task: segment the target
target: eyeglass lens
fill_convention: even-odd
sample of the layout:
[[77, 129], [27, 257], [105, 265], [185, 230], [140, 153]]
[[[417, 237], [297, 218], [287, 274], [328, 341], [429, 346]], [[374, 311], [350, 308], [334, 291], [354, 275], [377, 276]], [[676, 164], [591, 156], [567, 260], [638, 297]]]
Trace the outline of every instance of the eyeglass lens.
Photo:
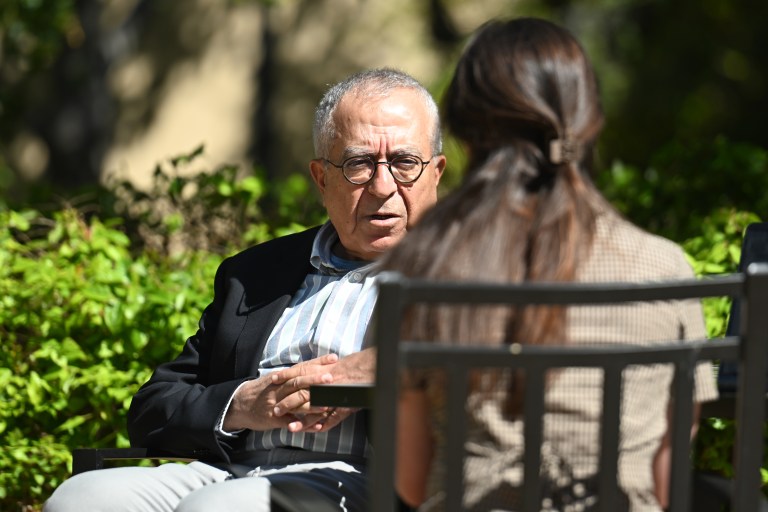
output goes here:
[[394, 157], [390, 162], [382, 161], [377, 162], [370, 157], [353, 157], [346, 160], [342, 163], [342, 170], [347, 179], [353, 183], [362, 184], [372, 179], [378, 165], [386, 165], [396, 180], [405, 183], [409, 183], [415, 181], [419, 176], [428, 162], [424, 162], [419, 157], [408, 155]]

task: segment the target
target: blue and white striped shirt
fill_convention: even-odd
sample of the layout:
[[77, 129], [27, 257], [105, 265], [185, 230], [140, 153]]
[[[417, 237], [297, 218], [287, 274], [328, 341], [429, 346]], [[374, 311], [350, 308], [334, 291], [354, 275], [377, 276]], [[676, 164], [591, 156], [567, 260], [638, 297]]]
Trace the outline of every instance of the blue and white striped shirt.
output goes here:
[[[371, 264], [340, 259], [332, 253], [333, 246], [340, 240], [333, 226], [328, 222], [319, 231], [314, 241], [310, 261], [315, 270], [307, 276], [278, 321], [268, 340], [259, 367], [261, 376], [332, 352], [341, 358], [365, 348], [365, 334], [376, 299], [376, 286]], [[286, 429], [278, 429], [262, 432], [254, 432], [249, 438], [249, 448], [253, 450], [266, 450], [276, 447], [290, 446], [318, 452], [359, 455], [367, 455], [366, 425], [361, 414], [354, 414], [330, 431], [321, 433], [291, 433]]]

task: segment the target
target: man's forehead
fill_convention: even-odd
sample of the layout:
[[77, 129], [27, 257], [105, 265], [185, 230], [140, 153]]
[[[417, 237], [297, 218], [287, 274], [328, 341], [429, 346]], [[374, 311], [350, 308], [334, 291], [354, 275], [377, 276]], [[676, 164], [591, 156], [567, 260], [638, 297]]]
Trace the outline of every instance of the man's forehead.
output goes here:
[[332, 142], [336, 155], [343, 156], [337, 152], [342, 152], [344, 157], [376, 154], [383, 150], [390, 155], [406, 153], [420, 155], [426, 151], [431, 142], [432, 124], [429, 110], [420, 92], [414, 88], [392, 88], [388, 92], [364, 93], [351, 91], [343, 97], [334, 113]]
[[369, 111], [374, 108], [381, 108], [385, 105], [389, 108], [402, 108], [415, 113], [422, 113], [427, 114], [426, 104], [422, 99], [420, 92], [413, 88], [397, 87], [386, 91], [370, 90], [353, 90], [344, 95], [339, 102], [335, 114], [348, 110], [358, 110]]

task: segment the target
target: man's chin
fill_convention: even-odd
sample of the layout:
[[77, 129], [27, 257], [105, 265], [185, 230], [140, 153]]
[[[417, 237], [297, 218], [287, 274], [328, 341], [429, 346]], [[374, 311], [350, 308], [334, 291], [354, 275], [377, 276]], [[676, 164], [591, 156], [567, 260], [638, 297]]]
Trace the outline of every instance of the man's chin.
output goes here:
[[407, 231], [401, 227], [395, 230], [388, 230], [366, 229], [363, 232], [359, 231], [352, 236], [346, 238], [342, 237], [341, 243], [348, 256], [367, 261], [372, 261], [378, 258], [384, 253], [399, 243]]
[[395, 236], [391, 235], [374, 239], [369, 245], [368, 243], [367, 252], [376, 255], [371, 259], [376, 259], [399, 243], [403, 237], [402, 235]]
[[369, 238], [363, 246], [359, 246], [351, 250], [347, 249], [348, 254], [354, 258], [369, 261], [377, 259], [387, 251], [396, 245], [402, 238], [402, 236], [384, 236], [382, 237], [377, 237]]

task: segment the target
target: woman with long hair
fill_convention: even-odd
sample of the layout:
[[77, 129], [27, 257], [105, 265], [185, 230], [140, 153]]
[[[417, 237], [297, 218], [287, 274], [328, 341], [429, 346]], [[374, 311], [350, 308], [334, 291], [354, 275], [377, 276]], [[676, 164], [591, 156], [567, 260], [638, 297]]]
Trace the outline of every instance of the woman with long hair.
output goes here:
[[[478, 30], [461, 57], [443, 102], [445, 126], [465, 146], [469, 159], [463, 182], [426, 215], [409, 235], [381, 261], [382, 268], [428, 279], [503, 282], [547, 281], [552, 282], [643, 281], [693, 276], [682, 250], [676, 244], [645, 232], [620, 217], [591, 182], [593, 148], [604, 122], [594, 70], [580, 44], [567, 30], [543, 19], [526, 18], [488, 23]], [[562, 308], [528, 307], [524, 308], [423, 306], [412, 308], [406, 318], [404, 337], [420, 340], [458, 340], [463, 344], [652, 343], [677, 339], [682, 331], [688, 340], [706, 337], [700, 303], [688, 301], [673, 305]], [[551, 484], [542, 509], [587, 510], [597, 501], [596, 470], [599, 453], [600, 372], [590, 369], [562, 369], [549, 376], [546, 393], [545, 444], [541, 452]], [[505, 371], [487, 378], [475, 378], [468, 408], [470, 436], [465, 446], [465, 509], [470, 510], [514, 510], [521, 480], [522, 430], [519, 408], [524, 379]], [[671, 373], [668, 368], [644, 367], [625, 371], [620, 455], [618, 480], [631, 511], [660, 511], [665, 503], [666, 418]], [[403, 380], [399, 419], [398, 491], [406, 502], [426, 510], [441, 509], [440, 469], [444, 449], [434, 424], [440, 426], [445, 377], [433, 371], [407, 373]], [[703, 364], [697, 368], [697, 402], [717, 396], [710, 366]]]

